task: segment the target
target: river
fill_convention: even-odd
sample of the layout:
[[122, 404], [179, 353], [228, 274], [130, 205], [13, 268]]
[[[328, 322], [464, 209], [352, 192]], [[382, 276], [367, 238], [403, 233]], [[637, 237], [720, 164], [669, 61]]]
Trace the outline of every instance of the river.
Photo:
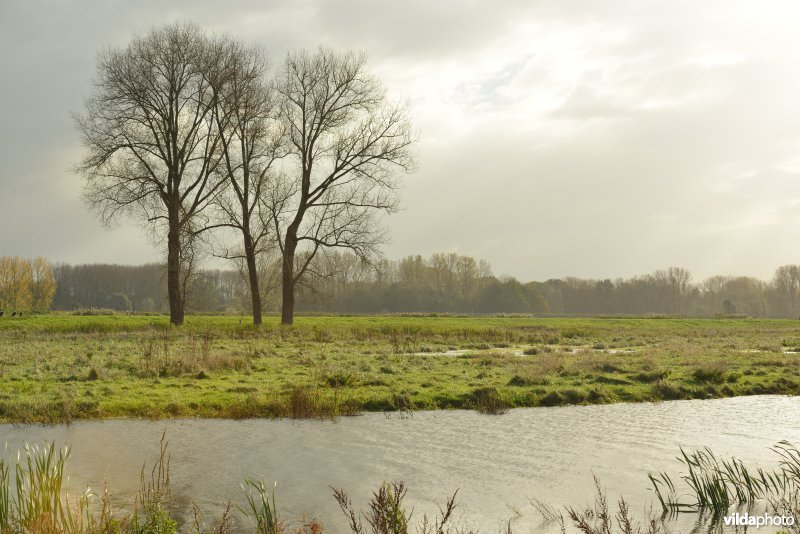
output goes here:
[[[217, 515], [228, 499], [243, 503], [240, 484], [245, 477], [265, 479], [270, 485], [276, 482], [278, 507], [285, 518], [300, 518], [305, 512], [322, 521], [329, 533], [345, 532], [343, 517], [331, 495], [330, 485], [346, 489], [355, 503], [366, 505], [370, 492], [383, 481], [403, 480], [408, 486], [408, 504], [415, 507], [415, 517], [437, 510], [435, 505], [457, 490], [461, 520], [490, 533], [498, 532], [504, 522], [513, 517], [514, 533], [553, 533], [553, 526], [542, 525], [526, 497], [537, 497], [556, 505], [582, 506], [593, 502], [592, 474], [598, 475], [613, 502], [623, 494], [638, 514], [654, 501], [647, 477], [648, 471], [677, 471], [679, 447], [696, 448], [708, 446], [720, 455], [735, 455], [750, 465], [773, 466], [777, 458], [768, 448], [783, 439], [800, 445], [800, 397], [756, 396], [716, 400], [517, 409], [498, 417], [467, 411], [416, 412], [410, 418], [376, 413], [330, 421], [308, 420], [119, 420], [79, 422], [69, 425], [45, 426], [0, 425], [0, 443], [6, 442], [12, 451], [29, 443], [55, 442], [73, 447], [68, 470], [71, 487], [100, 490], [105, 480], [117, 502], [130, 502], [138, 484], [139, 471], [145, 461], [150, 467], [158, 455], [160, 435], [165, 431], [169, 442], [173, 493], [182, 518], [189, 517], [192, 500], [210, 517]], [[692, 532], [697, 516], [685, 515], [669, 525], [672, 532]]]

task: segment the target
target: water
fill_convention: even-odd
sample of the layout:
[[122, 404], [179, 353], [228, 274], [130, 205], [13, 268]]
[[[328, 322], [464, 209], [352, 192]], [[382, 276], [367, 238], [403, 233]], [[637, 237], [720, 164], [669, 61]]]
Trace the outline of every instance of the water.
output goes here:
[[[140, 468], [157, 459], [161, 434], [166, 430], [171, 454], [173, 492], [185, 518], [190, 516], [190, 501], [196, 502], [209, 518], [218, 514], [228, 499], [242, 503], [240, 484], [246, 476], [277, 483], [278, 504], [284, 516], [298, 518], [310, 513], [325, 524], [329, 532], [344, 532], [343, 517], [331, 495], [330, 485], [346, 489], [355, 503], [362, 504], [382, 481], [404, 480], [409, 488], [408, 502], [415, 507], [415, 517], [436, 510], [436, 505], [457, 490], [463, 520], [488, 532], [497, 532], [505, 521], [514, 516], [514, 532], [553, 532], [552, 528], [542, 525], [525, 497], [538, 497], [557, 505], [583, 506], [593, 501], [592, 473], [606, 486], [612, 504], [621, 493], [630, 501], [637, 515], [654, 500], [647, 478], [648, 471], [676, 471], [681, 467], [675, 458], [681, 446], [691, 448], [710, 447], [720, 455], [736, 455], [750, 465], [772, 466], [777, 462], [769, 447], [784, 439], [800, 444], [800, 397], [758, 396], [716, 400], [568, 407], [516, 409], [503, 416], [486, 416], [468, 411], [417, 412], [411, 418], [373, 414], [334, 421], [249, 420], [239, 421], [194, 419], [163, 421], [123, 420], [88, 422], [48, 427], [0, 425], [0, 440], [13, 450], [27, 443], [51, 441], [74, 447], [69, 466], [71, 487], [100, 489], [106, 480], [118, 502], [130, 502], [137, 487]], [[697, 517], [687, 514], [671, 525], [672, 532], [690, 532]]]

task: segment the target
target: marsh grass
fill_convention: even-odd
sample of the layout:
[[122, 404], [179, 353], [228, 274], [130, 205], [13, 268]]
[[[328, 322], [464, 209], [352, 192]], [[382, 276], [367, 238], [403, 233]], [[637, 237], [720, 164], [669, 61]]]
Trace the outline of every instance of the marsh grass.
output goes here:
[[[275, 321], [256, 328], [241, 323], [238, 317], [190, 316], [182, 329], [170, 328], [166, 317], [116, 314], [91, 316], [44, 315], [0, 323], [0, 421], [53, 423], [104, 417], [293, 417], [303, 413], [315, 417], [347, 412], [423, 409], [477, 409], [474, 390], [493, 387], [510, 407], [673, 400], [760, 394], [797, 394], [800, 390], [800, 355], [752, 351], [782, 339], [789, 347], [800, 345], [796, 322], [764, 320], [585, 319], [537, 319], [518, 317], [300, 317], [292, 328], [280, 328]], [[290, 399], [295, 388], [307, 388], [324, 400], [308, 409]], [[407, 397], [408, 403], [393, 402], [399, 391]], [[449, 350], [467, 352], [463, 355], [441, 354]]]
[[215, 371], [234, 371], [241, 372], [250, 370], [252, 365], [252, 354], [224, 351], [218, 352], [212, 350], [213, 335], [208, 331], [195, 335], [191, 335], [181, 338], [171, 331], [150, 334], [141, 343], [141, 353], [135, 375], [141, 378], [165, 377], [179, 377]]

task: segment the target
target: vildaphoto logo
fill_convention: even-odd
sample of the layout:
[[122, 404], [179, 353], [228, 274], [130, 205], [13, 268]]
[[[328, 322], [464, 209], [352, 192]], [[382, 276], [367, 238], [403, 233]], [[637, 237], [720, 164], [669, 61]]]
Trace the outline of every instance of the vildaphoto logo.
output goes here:
[[758, 527], [765, 526], [793, 526], [795, 523], [795, 518], [792, 516], [774, 515], [774, 516], [766, 514], [760, 515], [751, 515], [747, 513], [742, 514], [736, 513], [724, 517], [724, 524], [727, 526], [754, 526]]

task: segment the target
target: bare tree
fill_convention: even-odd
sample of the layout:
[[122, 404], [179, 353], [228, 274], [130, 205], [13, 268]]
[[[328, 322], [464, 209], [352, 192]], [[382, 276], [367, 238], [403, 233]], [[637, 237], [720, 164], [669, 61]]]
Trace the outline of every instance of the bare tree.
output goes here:
[[55, 275], [53, 265], [46, 259], [42, 257], [37, 257], [30, 261], [31, 269], [31, 287], [30, 289], [32, 309], [41, 311], [50, 309], [56, 289]]
[[0, 309], [7, 308], [14, 310], [30, 309], [32, 300], [33, 273], [30, 261], [21, 257], [4, 256], [0, 258]]
[[272, 226], [270, 221], [271, 211], [263, 207], [273, 175], [275, 161], [284, 156], [284, 126], [277, 119], [276, 95], [267, 83], [268, 62], [261, 50], [228, 38], [220, 38], [214, 44], [214, 66], [209, 72], [221, 151], [223, 155], [218, 171], [229, 183], [225, 193], [216, 197], [215, 204], [218, 214], [215, 226], [232, 228], [242, 236], [242, 249], [230, 250], [226, 248], [223, 256], [229, 259], [238, 259], [244, 262], [249, 283], [254, 324], [262, 325], [262, 301], [257, 256], [273, 245], [270, 235]]
[[780, 296], [784, 301], [786, 310], [783, 312], [795, 317], [798, 313], [798, 302], [800, 299], [800, 265], [784, 265], [777, 268], [773, 280], [774, 286]]
[[273, 219], [282, 254], [282, 324], [293, 324], [295, 287], [307, 271], [320, 248], [341, 247], [350, 249], [359, 257], [368, 258], [385, 239], [375, 216], [377, 211], [394, 212], [397, 208], [397, 184], [392, 175], [393, 170], [411, 171], [414, 161], [411, 146], [414, 141], [405, 107], [389, 102], [379, 80], [366, 71], [366, 55], [352, 52], [338, 53], [321, 47], [315, 54], [304, 51], [288, 54], [278, 85], [281, 101], [281, 115], [287, 127], [292, 165], [285, 167], [287, 173], [282, 182], [273, 190], [272, 205]]
[[171, 323], [181, 325], [184, 319], [184, 300], [182, 296], [181, 244], [190, 228], [198, 229], [197, 219], [225, 183], [215, 171], [220, 159], [213, 94], [205, 72], [209, 66], [209, 40], [197, 26], [178, 22], [134, 38], [126, 48], [108, 50], [99, 54], [94, 93], [86, 100], [84, 112], [74, 116], [88, 153], [76, 169], [86, 178], [85, 199], [107, 225], [121, 214], [137, 216], [153, 226], [158, 235], [167, 237], [167, 280]]

